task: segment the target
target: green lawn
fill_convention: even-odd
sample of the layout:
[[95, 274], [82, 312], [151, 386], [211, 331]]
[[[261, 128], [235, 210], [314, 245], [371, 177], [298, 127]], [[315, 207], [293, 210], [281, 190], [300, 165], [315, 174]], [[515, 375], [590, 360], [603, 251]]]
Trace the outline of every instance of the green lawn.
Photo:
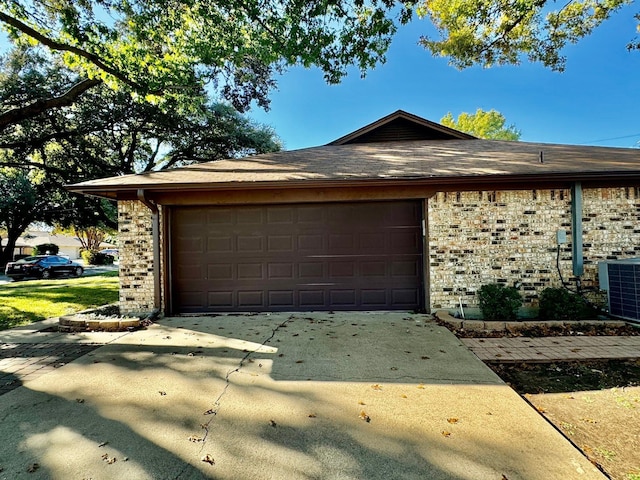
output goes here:
[[117, 272], [108, 272], [101, 275], [67, 279], [23, 281], [0, 284], [0, 330], [2, 330], [43, 320], [45, 319], [117, 302], [119, 285]]

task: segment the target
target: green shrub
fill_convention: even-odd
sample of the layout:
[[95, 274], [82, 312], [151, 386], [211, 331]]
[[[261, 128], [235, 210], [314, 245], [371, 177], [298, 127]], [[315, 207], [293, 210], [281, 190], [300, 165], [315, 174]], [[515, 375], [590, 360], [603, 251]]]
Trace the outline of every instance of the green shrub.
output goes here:
[[48, 244], [42, 244], [35, 246], [33, 251], [33, 255], [57, 255], [59, 251], [59, 247], [54, 244], [46, 243]]
[[97, 251], [89, 250], [85, 250], [80, 253], [86, 265], [109, 265], [113, 263], [114, 259], [112, 256], [106, 255], [101, 253]]
[[488, 321], [504, 321], [515, 320], [517, 316], [518, 310], [522, 303], [522, 299], [517, 289], [513, 287], [506, 287], [501, 284], [494, 284], [483, 285], [478, 291], [480, 308], [484, 319]]
[[539, 318], [547, 320], [582, 320], [590, 318], [594, 318], [595, 312], [582, 297], [563, 288], [546, 288], [541, 292], [539, 300]]

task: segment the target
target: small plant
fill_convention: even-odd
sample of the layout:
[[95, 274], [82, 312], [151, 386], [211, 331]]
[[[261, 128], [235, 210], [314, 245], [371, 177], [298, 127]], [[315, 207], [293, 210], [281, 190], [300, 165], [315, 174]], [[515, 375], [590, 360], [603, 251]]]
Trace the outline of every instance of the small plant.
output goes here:
[[541, 292], [539, 302], [539, 318], [547, 320], [582, 320], [595, 317], [595, 312], [582, 297], [563, 288], [546, 288]]
[[114, 260], [112, 256], [108, 255], [92, 250], [84, 250], [80, 253], [86, 265], [108, 265], [112, 264]]
[[57, 245], [48, 243], [49, 244], [41, 244], [34, 247], [33, 254], [36, 255], [57, 255], [59, 251], [59, 247]]
[[517, 289], [513, 287], [505, 287], [503, 284], [493, 284], [483, 285], [478, 291], [479, 302], [481, 311], [484, 319], [488, 321], [506, 321], [515, 320], [517, 316], [518, 310], [522, 303], [522, 299]]

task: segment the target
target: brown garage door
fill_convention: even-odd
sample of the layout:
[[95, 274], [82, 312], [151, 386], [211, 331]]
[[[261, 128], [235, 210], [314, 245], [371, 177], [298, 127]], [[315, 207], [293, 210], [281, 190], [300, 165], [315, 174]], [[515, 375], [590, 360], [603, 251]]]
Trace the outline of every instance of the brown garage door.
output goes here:
[[415, 201], [215, 207], [178, 207], [171, 211], [171, 309], [175, 313], [230, 311], [297, 311], [417, 309], [422, 308], [422, 256], [421, 202]]

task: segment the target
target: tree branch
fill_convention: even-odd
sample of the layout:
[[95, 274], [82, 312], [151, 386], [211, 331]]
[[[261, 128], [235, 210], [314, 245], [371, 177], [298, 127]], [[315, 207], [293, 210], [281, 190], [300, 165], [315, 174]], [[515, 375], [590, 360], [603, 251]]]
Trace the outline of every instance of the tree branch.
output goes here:
[[116, 69], [108, 65], [98, 56], [94, 54], [75, 46], [56, 41], [44, 35], [28, 25], [13, 17], [3, 12], [0, 12], [0, 21], [5, 23], [13, 27], [36, 40], [43, 45], [53, 50], [73, 53], [87, 60], [105, 72], [113, 76], [135, 90], [142, 91], [147, 91], [141, 85], [133, 81], [120, 72]]
[[74, 103], [76, 99], [89, 89], [101, 83], [101, 81], [96, 79], [86, 79], [77, 83], [66, 92], [60, 96], [47, 99], [39, 99], [28, 105], [12, 109], [0, 114], [0, 130], [10, 125], [25, 119], [32, 118], [50, 109], [68, 106]]

